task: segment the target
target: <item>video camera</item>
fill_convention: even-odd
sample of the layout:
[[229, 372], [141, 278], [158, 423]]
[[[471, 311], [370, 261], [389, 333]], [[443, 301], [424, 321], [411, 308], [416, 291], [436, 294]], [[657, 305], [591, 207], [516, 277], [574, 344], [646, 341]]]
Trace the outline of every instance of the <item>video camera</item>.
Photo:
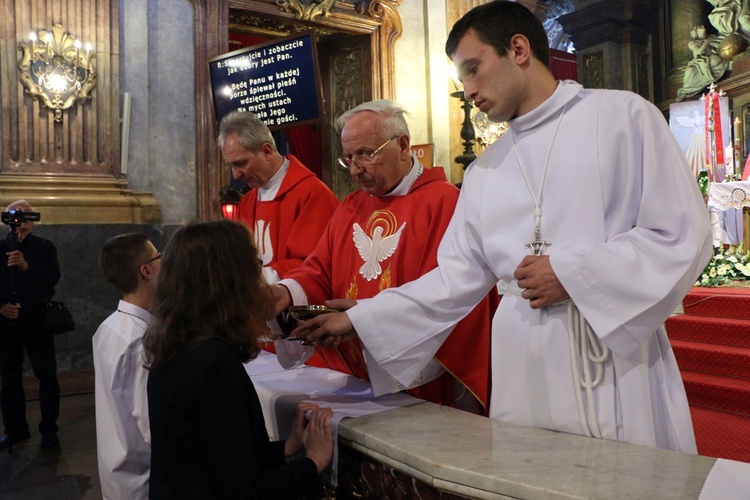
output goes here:
[[19, 227], [26, 222], [31, 222], [40, 221], [40, 212], [26, 212], [16, 209], [5, 212], [2, 212], [2, 222], [14, 229]]

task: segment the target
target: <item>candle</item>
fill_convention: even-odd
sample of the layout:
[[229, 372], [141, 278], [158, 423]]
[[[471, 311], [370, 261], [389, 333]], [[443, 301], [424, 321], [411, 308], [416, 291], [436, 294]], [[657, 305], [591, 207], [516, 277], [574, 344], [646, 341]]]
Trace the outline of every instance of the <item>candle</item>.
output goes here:
[[34, 56], [35, 48], [35, 42], [37, 38], [36, 34], [32, 31], [29, 35], [29, 37], [31, 41], [31, 54], [32, 62], [35, 58]]
[[734, 121], [734, 134], [735, 144], [741, 144], [742, 130], [742, 125], [741, 121], [739, 117], [736, 117]]
[[78, 66], [80, 61], [79, 56], [79, 52], [81, 47], [81, 43], [78, 39], [74, 42], [75, 50], [75, 65]]
[[742, 129], [742, 123], [739, 117], [736, 117], [733, 123], [734, 129], [734, 146], [735, 160], [733, 163], [732, 174], [735, 175], [739, 174], [741, 159]]
[[52, 41], [53, 39], [51, 34], [47, 32], [46, 38], [47, 50], [47, 54], [50, 59], [53, 54], [52, 51]]

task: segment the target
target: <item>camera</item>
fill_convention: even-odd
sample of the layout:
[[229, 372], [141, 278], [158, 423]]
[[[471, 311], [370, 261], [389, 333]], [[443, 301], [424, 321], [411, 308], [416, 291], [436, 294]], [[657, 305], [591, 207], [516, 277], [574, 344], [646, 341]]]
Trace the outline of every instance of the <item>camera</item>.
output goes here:
[[7, 212], [2, 212], [2, 223], [15, 228], [26, 222], [31, 222], [40, 221], [40, 212], [25, 212], [21, 210], [14, 209]]

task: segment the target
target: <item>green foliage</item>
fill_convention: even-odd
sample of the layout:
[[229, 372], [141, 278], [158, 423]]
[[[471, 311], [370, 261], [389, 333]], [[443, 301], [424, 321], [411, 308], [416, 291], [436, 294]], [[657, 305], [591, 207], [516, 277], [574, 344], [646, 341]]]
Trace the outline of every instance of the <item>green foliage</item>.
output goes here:
[[702, 170], [699, 174], [697, 181], [700, 190], [702, 194], [704, 200], [707, 200], [709, 180], [707, 170]]

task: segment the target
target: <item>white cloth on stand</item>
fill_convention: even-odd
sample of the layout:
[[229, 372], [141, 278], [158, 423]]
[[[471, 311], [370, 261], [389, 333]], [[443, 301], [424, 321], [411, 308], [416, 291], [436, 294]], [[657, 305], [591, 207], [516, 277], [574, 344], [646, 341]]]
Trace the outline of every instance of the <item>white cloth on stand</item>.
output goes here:
[[743, 233], [742, 212], [744, 207], [750, 207], [750, 181], [738, 181], [732, 182], [712, 183], [709, 187], [708, 199], [707, 204], [712, 225], [714, 242], [716, 246], [722, 243], [737, 245], [743, 241]]

